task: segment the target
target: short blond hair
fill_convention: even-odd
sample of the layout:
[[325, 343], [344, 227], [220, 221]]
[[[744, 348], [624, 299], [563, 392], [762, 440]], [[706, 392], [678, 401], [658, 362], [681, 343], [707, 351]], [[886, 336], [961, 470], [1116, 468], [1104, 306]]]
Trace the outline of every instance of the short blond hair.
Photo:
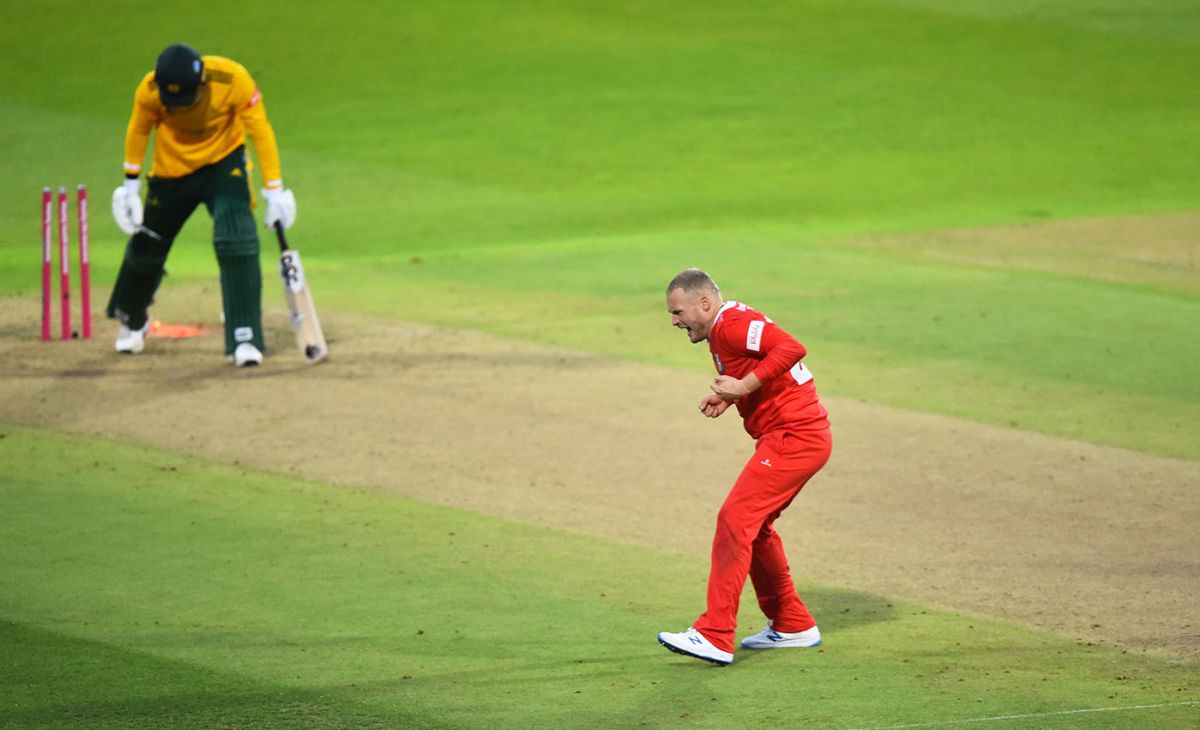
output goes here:
[[720, 289], [710, 275], [698, 268], [689, 268], [676, 275], [669, 283], [666, 290], [667, 294], [676, 289], [681, 289], [687, 293], [694, 294], [709, 292], [720, 296]]

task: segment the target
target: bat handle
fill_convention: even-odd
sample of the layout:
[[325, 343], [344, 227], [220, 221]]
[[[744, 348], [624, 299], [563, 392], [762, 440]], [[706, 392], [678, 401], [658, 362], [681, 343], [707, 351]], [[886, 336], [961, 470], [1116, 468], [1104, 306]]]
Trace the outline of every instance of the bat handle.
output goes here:
[[281, 221], [276, 221], [273, 226], [276, 235], [280, 246], [280, 251], [287, 251], [289, 248], [284, 231], [284, 228]]

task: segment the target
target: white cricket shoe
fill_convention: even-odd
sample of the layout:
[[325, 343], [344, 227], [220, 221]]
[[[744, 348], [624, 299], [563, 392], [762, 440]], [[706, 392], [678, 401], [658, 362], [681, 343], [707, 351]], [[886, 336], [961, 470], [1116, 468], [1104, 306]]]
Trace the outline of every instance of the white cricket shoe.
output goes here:
[[662, 632], [658, 633], [658, 641], [670, 651], [711, 662], [723, 666], [731, 664], [733, 660], [733, 654], [717, 648], [693, 627], [689, 627], [685, 632], [680, 633]]
[[149, 328], [150, 324], [149, 318], [146, 322], [139, 330], [134, 330], [123, 324], [121, 326], [115, 341], [115, 348], [118, 353], [129, 354], [137, 354], [143, 351], [145, 342], [145, 335]]
[[742, 647], [748, 649], [762, 649], [785, 648], [814, 647], [821, 643], [821, 635], [817, 626], [801, 632], [787, 633], [775, 631], [769, 621], [767, 626], [758, 633], [744, 638], [741, 643]]
[[256, 366], [261, 364], [263, 359], [263, 355], [261, 351], [252, 344], [248, 342], [243, 342], [237, 346], [232, 357], [236, 367]]

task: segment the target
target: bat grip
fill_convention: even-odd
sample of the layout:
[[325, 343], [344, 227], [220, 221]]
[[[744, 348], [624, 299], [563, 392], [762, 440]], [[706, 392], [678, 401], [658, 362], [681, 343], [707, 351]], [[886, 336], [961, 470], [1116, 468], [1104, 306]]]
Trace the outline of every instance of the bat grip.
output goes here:
[[287, 251], [289, 248], [284, 231], [284, 229], [281, 221], [276, 221], [273, 226], [276, 235], [280, 246], [280, 251]]

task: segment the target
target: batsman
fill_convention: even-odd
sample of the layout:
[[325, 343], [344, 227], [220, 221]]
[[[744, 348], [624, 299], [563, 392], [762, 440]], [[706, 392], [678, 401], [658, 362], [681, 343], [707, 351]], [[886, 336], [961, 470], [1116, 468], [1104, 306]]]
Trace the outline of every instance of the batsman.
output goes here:
[[[248, 132], [264, 175], [265, 224], [269, 229], [278, 221], [287, 229], [294, 223], [297, 210], [293, 193], [283, 186], [279, 152], [259, 88], [243, 66], [225, 57], [204, 55], [185, 44], [173, 44], [161, 52], [154, 68], [138, 84], [125, 140], [124, 183], [113, 192], [112, 207], [118, 227], [131, 236], [105, 313], [121, 323], [115, 345], [118, 353], [141, 353], [150, 321], [148, 310], [164, 273], [164, 266], [174, 239], [195, 209], [203, 203], [213, 220], [213, 242], [220, 272], [224, 316], [225, 354], [239, 367], [261, 364], [265, 345], [262, 328], [260, 246], [252, 211], [253, 199], [245, 141]], [[140, 187], [142, 165], [152, 130], [156, 136], [144, 207]]]

